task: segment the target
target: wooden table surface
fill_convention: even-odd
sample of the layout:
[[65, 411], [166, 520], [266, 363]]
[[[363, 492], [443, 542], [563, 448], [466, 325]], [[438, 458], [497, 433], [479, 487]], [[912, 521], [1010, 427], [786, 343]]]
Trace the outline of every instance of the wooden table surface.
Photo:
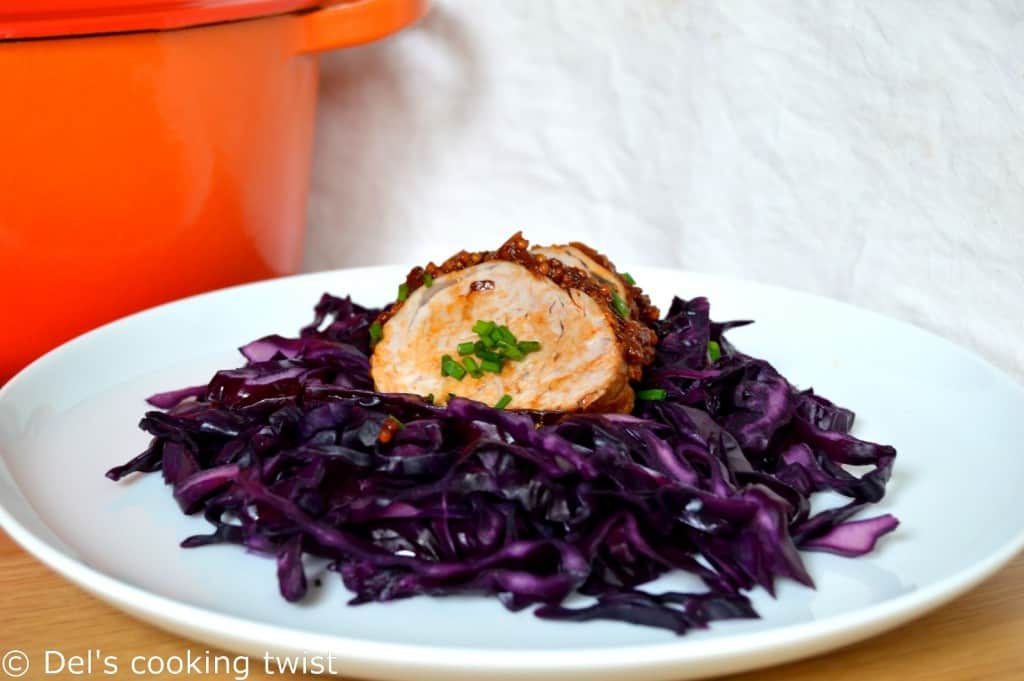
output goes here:
[[[1024, 680], [1024, 555], [978, 588], [937, 611], [903, 627], [833, 653], [771, 669], [727, 677], [728, 681], [969, 681]], [[208, 648], [137, 621], [76, 588], [28, 555], [4, 534], [0, 532], [0, 656], [12, 648], [26, 652], [32, 665], [25, 679], [88, 679], [131, 678], [127, 662], [134, 656], [157, 657], [184, 656], [190, 647], [198, 657]], [[98, 650], [118, 658], [120, 673], [104, 676], [101, 664], [95, 664], [91, 675], [44, 675], [44, 650], [59, 650], [67, 656]], [[283, 679], [282, 675], [265, 675], [262, 660], [251, 661], [248, 680]], [[234, 674], [215, 675], [146, 675], [140, 678], [184, 679], [232, 679]]]

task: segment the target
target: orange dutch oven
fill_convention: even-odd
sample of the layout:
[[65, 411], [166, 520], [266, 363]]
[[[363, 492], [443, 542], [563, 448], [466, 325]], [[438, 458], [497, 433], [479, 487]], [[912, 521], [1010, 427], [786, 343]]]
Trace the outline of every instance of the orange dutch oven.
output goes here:
[[301, 261], [320, 51], [365, 43], [388, 35], [417, 20], [426, 10], [426, 0], [360, 0], [344, 2], [297, 0], [0, 0], [0, 257], [0, 303], [5, 331], [0, 346], [0, 383], [41, 352], [89, 328], [156, 303], [223, 286], [297, 272]]

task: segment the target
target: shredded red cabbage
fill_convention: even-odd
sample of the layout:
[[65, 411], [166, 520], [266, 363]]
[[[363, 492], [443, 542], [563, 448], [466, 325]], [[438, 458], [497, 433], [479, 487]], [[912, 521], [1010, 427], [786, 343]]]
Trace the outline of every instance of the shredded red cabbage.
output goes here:
[[[854, 414], [811, 392], [794, 389], [768, 362], [738, 352], [722, 334], [739, 323], [712, 323], [707, 299], [676, 300], [656, 328], [659, 339], [656, 360], [643, 376], [642, 387], [665, 389], [665, 400], [640, 402], [632, 415], [560, 415], [504, 411], [458, 397], [442, 409], [416, 396], [374, 393], [369, 370], [369, 327], [378, 312], [326, 294], [299, 338], [266, 337], [240, 348], [247, 365], [217, 373], [207, 385], [155, 395], [140, 426], [154, 438], [142, 454], [106, 474], [115, 481], [131, 473], [161, 471], [185, 514], [203, 513], [214, 531], [184, 540], [184, 548], [228, 541], [276, 557], [280, 592], [289, 601], [301, 600], [309, 589], [300, 558], [306, 553], [326, 558], [354, 595], [353, 604], [415, 596], [475, 592], [495, 595], [511, 611], [533, 606], [539, 617], [575, 621], [609, 619], [665, 628], [680, 634], [714, 620], [757, 616], [744, 592], [758, 585], [772, 593], [777, 576], [813, 586], [798, 551], [821, 550], [854, 557], [867, 552], [899, 522], [888, 514], [864, 520], [849, 520], [860, 509], [882, 499], [896, 453], [892, 447], [862, 441], [849, 434]], [[647, 593], [639, 587], [672, 569], [697, 575], [707, 587], [703, 593]], [[828, 489], [850, 499], [844, 505], [811, 515], [810, 496]], [[586, 607], [567, 607], [563, 600], [576, 591], [594, 598]], [[389, 418], [403, 424], [386, 443], [378, 436]], [[868, 473], [855, 477], [844, 465], [868, 466]], [[712, 362], [708, 341], [717, 343], [722, 355]]]

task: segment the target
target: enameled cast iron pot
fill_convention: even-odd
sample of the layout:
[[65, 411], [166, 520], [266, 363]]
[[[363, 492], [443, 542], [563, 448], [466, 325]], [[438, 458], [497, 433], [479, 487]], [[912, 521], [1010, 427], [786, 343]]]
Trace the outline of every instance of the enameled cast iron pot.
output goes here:
[[427, 0], [359, 0], [344, 2], [297, 0], [0, 0], [0, 306], [5, 334], [0, 342], [0, 384], [33, 357], [88, 328], [150, 305], [213, 288], [296, 272], [300, 265], [320, 51], [365, 43], [388, 35], [415, 21], [425, 12]]

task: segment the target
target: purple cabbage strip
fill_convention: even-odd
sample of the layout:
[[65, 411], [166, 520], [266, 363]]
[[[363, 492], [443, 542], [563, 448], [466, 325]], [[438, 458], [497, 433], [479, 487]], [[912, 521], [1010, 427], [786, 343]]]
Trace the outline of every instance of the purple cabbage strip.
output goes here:
[[801, 547], [807, 550], [818, 550], [831, 552], [848, 557], [855, 557], [863, 555], [873, 550], [879, 538], [883, 535], [896, 529], [899, 524], [898, 520], [890, 514], [884, 514], [873, 518], [841, 523], [834, 526], [824, 534], [803, 543]]
[[[106, 474], [112, 479], [160, 470], [184, 513], [201, 513], [214, 529], [181, 542], [187, 548], [227, 542], [276, 559], [280, 592], [287, 601], [300, 601], [308, 592], [303, 555], [323, 556], [353, 594], [353, 604], [424, 595], [491, 593], [512, 611], [532, 607], [538, 617], [568, 621], [611, 620], [664, 628], [680, 634], [721, 619], [757, 617], [744, 592], [758, 585], [772, 592], [779, 577], [814, 586], [800, 556], [800, 548], [859, 557], [899, 524], [890, 514], [862, 520], [850, 518], [883, 496], [896, 454], [891, 447], [865, 442], [850, 435], [854, 413], [788, 383], [768, 362], [742, 354], [723, 335], [746, 322], [712, 323], [707, 299], [674, 300], [666, 316], [654, 324], [659, 338], [655, 361], [644, 374], [640, 387], [665, 389], [666, 400], [639, 402], [633, 414], [570, 415], [504, 411], [458, 397], [440, 408], [416, 396], [375, 393], [369, 371], [369, 328], [378, 312], [326, 293], [316, 307], [314, 320], [296, 339], [270, 335], [241, 347], [246, 365], [217, 373], [207, 385], [156, 394], [139, 426], [154, 437], [146, 451]], [[649, 593], [640, 587], [675, 569], [701, 578], [707, 590], [700, 593]], [[848, 498], [847, 504], [810, 515], [810, 496], [827, 490]], [[403, 425], [386, 444], [378, 438], [389, 417]], [[590, 604], [570, 608], [563, 601], [574, 592], [593, 598]], [[855, 477], [845, 465], [868, 466], [868, 473]]]

